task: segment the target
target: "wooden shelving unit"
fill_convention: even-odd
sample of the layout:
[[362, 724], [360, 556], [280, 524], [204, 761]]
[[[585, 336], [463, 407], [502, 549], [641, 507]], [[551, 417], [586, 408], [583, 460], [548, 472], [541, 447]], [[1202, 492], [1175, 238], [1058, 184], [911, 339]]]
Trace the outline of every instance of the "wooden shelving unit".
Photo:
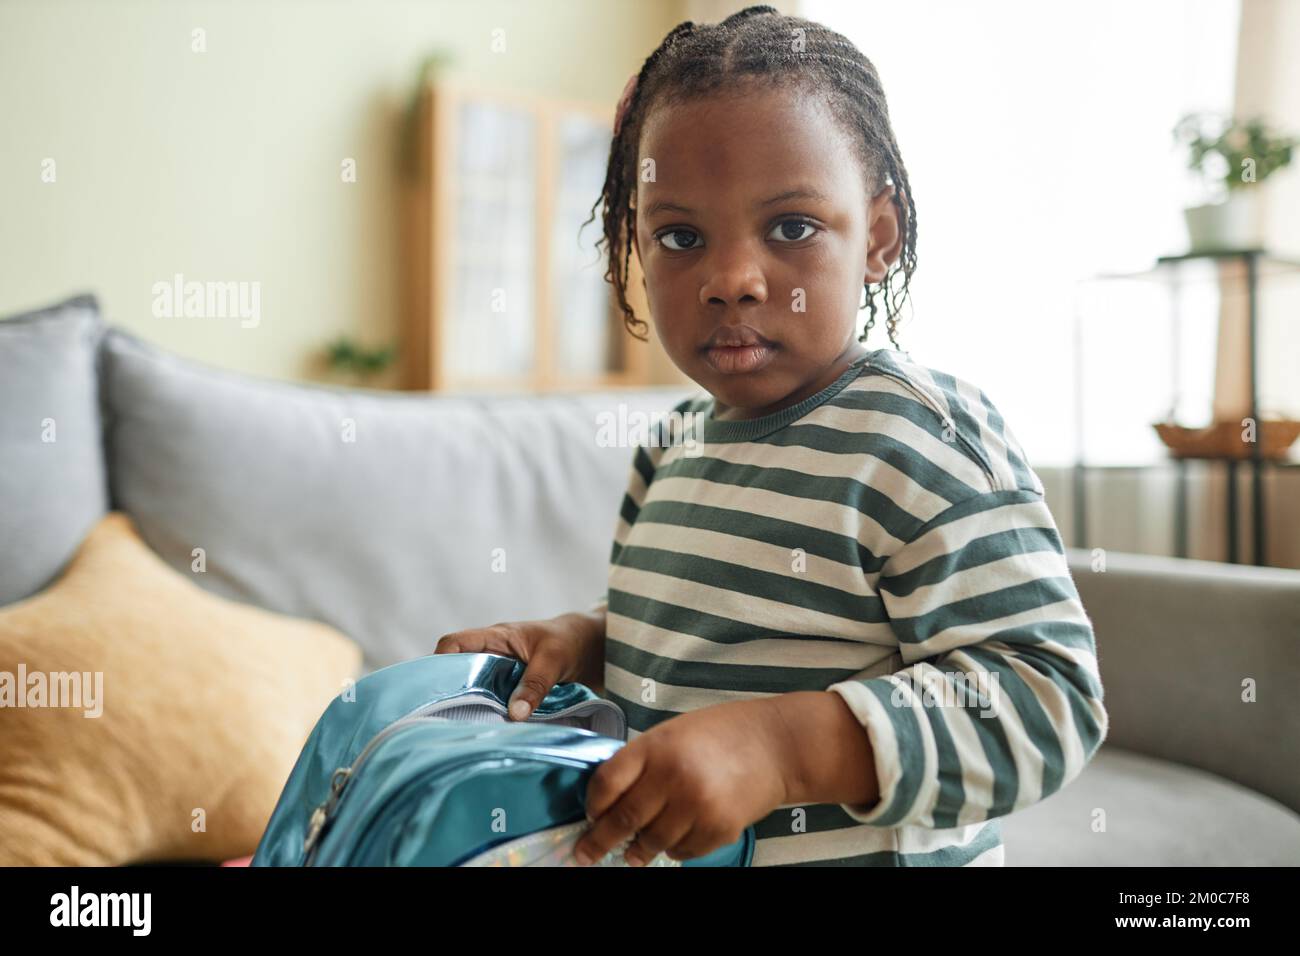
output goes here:
[[[593, 389], [650, 384], [652, 344], [635, 340], [623, 325], [596, 241], [602, 236], [599, 214], [580, 230], [601, 190], [612, 132], [612, 110], [554, 98], [480, 90], [446, 78], [433, 78], [422, 87], [414, 117], [414, 156], [404, 185], [404, 388], [443, 391], [540, 391]], [[639, 319], [649, 319], [635, 254], [632, 258], [628, 297]]]
[[[1278, 256], [1260, 248], [1203, 251], [1159, 257], [1152, 268], [1132, 273], [1108, 273], [1094, 277], [1092, 281], [1139, 280], [1171, 284], [1176, 293], [1171, 338], [1176, 343], [1181, 323], [1178, 304], [1185, 265], [1198, 262], [1214, 263], [1217, 293], [1245, 284], [1244, 351], [1238, 356], [1226, 343], [1230, 338], [1229, 308], [1221, 306], [1218, 349], [1220, 367], [1216, 376], [1216, 407], [1221, 399], [1232, 412], [1215, 423], [1226, 423], [1236, 443], [1228, 452], [1189, 452], [1170, 455], [1177, 472], [1173, 553], [1179, 557], [1188, 557], [1188, 463], [1197, 460], [1207, 467], [1222, 465], [1226, 475], [1225, 516], [1227, 563], [1240, 563], [1238, 470], [1250, 466], [1250, 563], [1257, 566], [1267, 565], [1267, 504], [1262, 476], [1268, 468], [1297, 468], [1300, 464], [1285, 457], [1289, 440], [1278, 457], [1265, 457], [1262, 452], [1266, 430], [1278, 426], [1279, 420], [1260, 417], [1259, 357], [1260, 353], [1259, 307], [1261, 279], [1300, 274], [1300, 261]], [[1074, 490], [1074, 527], [1087, 529], [1086, 472], [1098, 467], [1087, 462], [1081, 445], [1076, 454]], [[1257, 423], [1259, 437], [1242, 447], [1239, 438], [1243, 416]], [[1178, 348], [1172, 348], [1175, 384], [1179, 381]], [[1231, 400], [1244, 383], [1245, 405], [1237, 405]], [[1082, 531], [1076, 536], [1075, 547], [1088, 547]], [[1236, 369], [1234, 359], [1243, 359], [1244, 370]], [[1076, 323], [1076, 347], [1083, 327]], [[1083, 434], [1082, 422], [1075, 423], [1079, 435]], [[1076, 404], [1082, 409], [1082, 394]]]

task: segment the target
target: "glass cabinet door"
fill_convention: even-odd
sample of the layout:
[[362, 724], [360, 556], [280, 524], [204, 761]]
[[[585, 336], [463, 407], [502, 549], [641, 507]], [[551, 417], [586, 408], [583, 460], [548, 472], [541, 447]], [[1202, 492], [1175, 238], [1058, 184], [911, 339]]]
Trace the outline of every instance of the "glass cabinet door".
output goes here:
[[585, 115], [570, 113], [561, 116], [556, 125], [556, 161], [553, 167], [554, 224], [550, 244], [551, 311], [557, 373], [561, 379], [596, 379], [618, 369], [621, 340], [615, 335], [613, 287], [604, 280], [605, 266], [602, 254], [595, 244], [603, 235], [602, 210], [598, 205], [591, 222], [584, 226], [604, 182], [612, 135], [607, 123]]
[[495, 379], [532, 376], [537, 352], [535, 303], [536, 247], [536, 187], [537, 119], [526, 110], [482, 102], [462, 102], [459, 108], [457, 127], [455, 219], [453, 229], [451, 309], [447, 326], [448, 365], [459, 379]]

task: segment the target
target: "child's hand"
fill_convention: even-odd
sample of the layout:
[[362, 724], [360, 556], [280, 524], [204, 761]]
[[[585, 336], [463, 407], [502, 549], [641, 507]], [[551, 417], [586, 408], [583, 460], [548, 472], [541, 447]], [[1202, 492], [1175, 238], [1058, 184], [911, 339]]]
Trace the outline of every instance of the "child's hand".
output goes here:
[[555, 683], [578, 681], [599, 693], [603, 688], [604, 638], [603, 616], [575, 612], [544, 620], [504, 623], [450, 633], [440, 638], [433, 653], [488, 653], [511, 657], [527, 663], [509, 703], [509, 717], [515, 720], [525, 720], [547, 695]]
[[717, 704], [670, 718], [632, 740], [592, 773], [585, 802], [593, 827], [575, 844], [575, 854], [582, 865], [599, 859], [635, 834], [637, 838], [624, 855], [630, 865], [644, 865], [662, 850], [678, 861], [702, 856], [739, 839], [746, 827], [786, 802], [786, 775], [791, 767], [788, 738], [783, 737], [779, 718], [765, 700]]

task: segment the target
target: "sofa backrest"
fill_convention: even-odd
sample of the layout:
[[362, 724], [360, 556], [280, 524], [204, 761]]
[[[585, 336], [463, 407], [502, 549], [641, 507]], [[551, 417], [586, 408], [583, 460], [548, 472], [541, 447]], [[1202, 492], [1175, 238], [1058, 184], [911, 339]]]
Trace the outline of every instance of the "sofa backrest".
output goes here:
[[368, 669], [433, 652], [438, 637], [454, 630], [586, 609], [604, 595], [613, 532], [632, 466], [632, 445], [603, 447], [602, 416], [664, 413], [693, 389], [667, 388], [546, 395], [433, 396], [281, 383], [212, 368], [161, 351], [120, 330], [109, 329], [100, 352], [111, 504], [132, 516], [142, 536], [168, 563], [216, 593], [289, 614], [321, 620], [343, 631], [363, 646]]

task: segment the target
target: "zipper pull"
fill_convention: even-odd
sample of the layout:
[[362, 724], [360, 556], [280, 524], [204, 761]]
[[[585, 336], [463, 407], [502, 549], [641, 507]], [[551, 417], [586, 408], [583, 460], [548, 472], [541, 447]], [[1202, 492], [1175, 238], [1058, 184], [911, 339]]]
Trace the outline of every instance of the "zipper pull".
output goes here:
[[328, 820], [330, 810], [337, 801], [342, 790], [351, 774], [351, 767], [338, 767], [331, 778], [330, 794], [326, 801], [315, 808], [312, 813], [307, 834], [304, 839], [303, 852], [308, 853], [319, 839]]
[[308, 854], [319, 837], [327, 818], [325, 804], [316, 807], [311, 815], [309, 827], [303, 845], [303, 852]]

